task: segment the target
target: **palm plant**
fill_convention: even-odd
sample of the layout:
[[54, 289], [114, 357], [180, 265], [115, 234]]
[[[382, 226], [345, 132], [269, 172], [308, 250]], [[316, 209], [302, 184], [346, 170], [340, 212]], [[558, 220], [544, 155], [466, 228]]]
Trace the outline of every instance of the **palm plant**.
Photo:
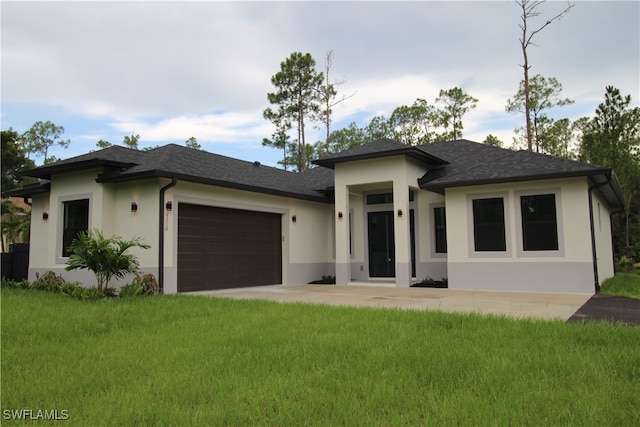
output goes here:
[[30, 222], [30, 212], [27, 211], [15, 205], [8, 200], [2, 200], [2, 219], [1, 223], [2, 243], [2, 252], [5, 252], [5, 239], [10, 245], [18, 242], [24, 242], [29, 240]]
[[86, 269], [93, 272], [96, 277], [98, 289], [104, 292], [108, 289], [109, 281], [113, 278], [122, 278], [129, 274], [136, 274], [139, 270], [139, 262], [136, 256], [128, 251], [133, 248], [149, 249], [149, 245], [143, 243], [139, 237], [131, 240], [125, 240], [116, 236], [105, 238], [100, 230], [92, 229], [78, 234], [78, 235], [69, 248], [70, 255], [67, 264], [66, 270]]

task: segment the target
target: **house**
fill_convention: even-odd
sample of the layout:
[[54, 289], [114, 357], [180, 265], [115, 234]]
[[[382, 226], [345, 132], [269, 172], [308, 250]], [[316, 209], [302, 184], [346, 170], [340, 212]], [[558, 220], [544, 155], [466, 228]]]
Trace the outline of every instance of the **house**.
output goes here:
[[156, 275], [165, 293], [277, 284], [303, 284], [327, 275], [335, 275], [338, 286], [361, 281], [379, 285], [404, 287], [428, 277], [438, 280], [446, 278], [451, 289], [595, 293], [603, 280], [614, 275], [610, 216], [623, 206], [619, 184], [611, 169], [525, 151], [514, 151], [461, 140], [411, 147], [385, 138], [314, 161], [319, 166], [299, 174], [171, 144], [148, 151], [137, 151], [115, 146], [33, 169], [24, 174], [42, 179], [38, 184], [15, 190], [10, 194], [33, 198], [29, 278], [51, 269], [70, 279], [93, 283], [88, 272], [65, 272], [66, 248], [79, 230], [98, 227], [107, 235], [142, 238], [152, 249], [137, 252], [143, 271]]

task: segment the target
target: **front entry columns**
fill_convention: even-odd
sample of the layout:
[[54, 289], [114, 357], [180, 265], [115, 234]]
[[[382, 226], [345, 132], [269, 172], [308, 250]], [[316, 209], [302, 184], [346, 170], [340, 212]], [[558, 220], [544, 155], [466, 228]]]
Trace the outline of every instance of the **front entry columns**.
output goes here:
[[410, 218], [409, 195], [409, 188], [405, 177], [401, 177], [393, 180], [393, 192], [395, 248], [395, 264], [396, 287], [409, 287], [411, 284], [411, 261], [410, 238]]
[[349, 193], [347, 185], [336, 185], [335, 190], [335, 210], [334, 214], [335, 228], [336, 258], [336, 285], [347, 285], [350, 280], [350, 265], [349, 242]]

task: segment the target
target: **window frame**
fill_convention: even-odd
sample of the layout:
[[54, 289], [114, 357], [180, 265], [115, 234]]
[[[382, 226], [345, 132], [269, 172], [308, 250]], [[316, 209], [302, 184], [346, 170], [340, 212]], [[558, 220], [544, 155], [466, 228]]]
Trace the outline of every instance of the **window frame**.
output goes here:
[[[541, 188], [517, 191], [514, 192], [514, 197], [516, 201], [515, 206], [516, 231], [517, 257], [564, 257], [565, 251], [564, 232], [562, 210], [562, 193], [558, 186], [553, 188]], [[549, 195], [552, 194], [555, 196], [556, 222], [556, 229], [558, 245], [558, 250], [524, 250], [524, 226], [522, 220], [522, 204], [521, 200], [523, 196], [536, 196]]]
[[66, 263], [69, 257], [69, 256], [65, 254], [64, 247], [64, 235], [66, 227], [65, 226], [65, 203], [83, 200], [88, 200], [88, 207], [87, 230], [92, 228], [92, 220], [93, 198], [91, 193], [79, 194], [71, 196], [60, 197], [58, 200], [58, 215], [59, 219], [58, 222], [57, 241], [56, 245], [57, 263]]
[[[439, 203], [429, 203], [430, 225], [430, 232], [431, 236], [430, 240], [431, 244], [431, 254], [432, 258], [446, 258], [448, 255], [448, 247], [446, 225], [446, 207], [444, 202]], [[437, 224], [435, 210], [437, 209], [444, 209], [445, 215], [445, 228], [444, 232], [445, 242], [445, 246], [447, 250], [444, 252], [437, 252], [437, 233], [436, 228]]]
[[[468, 194], [467, 197], [468, 251], [469, 258], [507, 258], [512, 257], [511, 230], [511, 200], [509, 192], [493, 192], [489, 193], [480, 193]], [[474, 209], [473, 210], [474, 200], [483, 200], [486, 199], [502, 199], [503, 203], [505, 250], [494, 251], [490, 250], [486, 251], [482, 250], [476, 251]]]

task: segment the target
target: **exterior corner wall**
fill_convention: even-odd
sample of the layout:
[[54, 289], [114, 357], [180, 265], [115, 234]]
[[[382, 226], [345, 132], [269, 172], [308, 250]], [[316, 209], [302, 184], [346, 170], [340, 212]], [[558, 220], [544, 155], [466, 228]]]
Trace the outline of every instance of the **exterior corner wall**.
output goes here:
[[607, 204], [598, 191], [592, 191], [592, 213], [594, 224], [594, 235], [596, 250], [596, 257], [599, 285], [602, 285], [605, 280], [614, 276], [615, 272], [613, 256], [612, 231], [611, 224], [611, 212]]
[[[561, 292], [594, 293], [588, 196], [588, 183], [585, 177], [531, 181], [453, 188], [446, 190], [446, 201], [449, 287], [453, 289], [503, 290], [538, 292]], [[520, 196], [526, 194], [542, 194], [555, 193], [559, 247], [558, 251], [524, 251], [522, 247], [522, 222], [520, 218]], [[475, 252], [473, 246], [473, 224], [471, 200], [485, 197], [503, 197], [505, 209], [505, 230], [507, 250], [503, 252]]]

